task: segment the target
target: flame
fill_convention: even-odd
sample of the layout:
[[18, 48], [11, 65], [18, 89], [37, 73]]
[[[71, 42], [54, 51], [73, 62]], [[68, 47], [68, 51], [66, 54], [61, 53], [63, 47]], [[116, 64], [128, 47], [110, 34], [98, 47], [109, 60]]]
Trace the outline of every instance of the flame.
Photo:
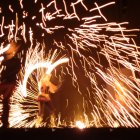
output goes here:
[[82, 129], [86, 128], [86, 125], [81, 121], [76, 121], [76, 125], [75, 123], [76, 127], [79, 127], [77, 128]]

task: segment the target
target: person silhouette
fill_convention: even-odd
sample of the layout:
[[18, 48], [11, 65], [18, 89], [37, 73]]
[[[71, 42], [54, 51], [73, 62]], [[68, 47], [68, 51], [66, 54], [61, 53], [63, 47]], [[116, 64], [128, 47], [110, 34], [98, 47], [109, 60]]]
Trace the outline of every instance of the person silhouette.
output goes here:
[[21, 66], [21, 62], [19, 58], [17, 56], [18, 52], [20, 51], [21, 45], [20, 41], [17, 41], [17, 42], [12, 39], [8, 44], [9, 45], [9, 49], [2, 54], [0, 55], [4, 58], [2, 62], [1, 63], [2, 70], [0, 74], [0, 96], [2, 100], [2, 104], [3, 106], [1, 119], [2, 125], [2, 127], [6, 128], [9, 127], [9, 122], [8, 122], [10, 106], [9, 104], [10, 98], [11, 97], [16, 85], [17, 75], [20, 70]]
[[[51, 95], [55, 93], [56, 93], [57, 89], [58, 91], [59, 86], [54, 85], [51, 81], [51, 79], [50, 81], [51, 75], [49, 74], [45, 74], [40, 80], [38, 84], [39, 89], [39, 93], [37, 97], [38, 105], [38, 111], [39, 109], [38, 116], [38, 120], [39, 122], [37, 123], [46, 122], [51, 126], [55, 125], [54, 122], [55, 124], [54, 120], [55, 116], [55, 109], [53, 104], [52, 101]], [[50, 121], [47, 121], [48, 120]]]

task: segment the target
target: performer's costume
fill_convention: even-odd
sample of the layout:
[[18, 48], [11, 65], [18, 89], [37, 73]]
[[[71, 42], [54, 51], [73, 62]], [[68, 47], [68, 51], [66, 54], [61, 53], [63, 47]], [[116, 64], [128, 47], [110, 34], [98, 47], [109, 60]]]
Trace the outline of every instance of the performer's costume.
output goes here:
[[39, 118], [40, 116], [41, 120], [41, 121], [51, 123], [52, 119], [51, 121], [52, 118], [50, 117], [54, 117], [55, 113], [55, 109], [52, 102], [51, 98], [52, 94], [56, 92], [57, 88], [57, 86], [50, 82], [50, 75], [46, 75], [40, 80], [39, 85], [39, 91], [40, 91], [38, 96], [37, 98], [39, 110], [38, 115]]

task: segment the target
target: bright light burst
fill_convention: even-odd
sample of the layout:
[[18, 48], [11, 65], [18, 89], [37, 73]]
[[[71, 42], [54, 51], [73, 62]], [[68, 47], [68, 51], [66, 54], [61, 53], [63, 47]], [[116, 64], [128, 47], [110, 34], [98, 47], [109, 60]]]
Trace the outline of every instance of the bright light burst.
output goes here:
[[80, 121], [76, 121], [76, 126], [80, 129], [82, 129], [86, 127], [86, 125]]
[[[65, 126], [70, 126], [75, 127], [77, 118], [82, 119], [86, 127], [102, 127], [106, 126], [113, 127], [119, 126], [130, 127], [140, 127], [140, 118], [139, 120], [140, 112], [140, 82], [138, 73], [140, 72], [139, 48], [134, 41], [132, 31], [139, 31], [136, 29], [128, 29], [124, 26], [128, 24], [127, 22], [120, 23], [112, 22], [108, 22], [107, 18], [106, 18], [101, 10], [116, 3], [112, 2], [102, 5], [93, 2], [93, 8], [91, 8], [85, 3], [89, 0], [78, 0], [74, 2], [68, 2], [61, 0], [61, 7], [57, 0], [53, 0], [49, 3], [42, 3], [36, 0], [32, 5], [40, 9], [34, 13], [30, 13], [30, 11], [26, 11], [26, 5], [23, 1], [19, 1], [22, 14], [22, 21], [18, 25], [19, 18], [17, 12], [14, 19], [9, 25], [5, 25], [5, 17], [3, 16], [0, 24], [1, 30], [1, 37], [5, 35], [4, 29], [8, 31], [8, 39], [18, 36], [19, 33], [25, 42], [30, 41], [30, 46], [26, 56], [25, 67], [24, 65], [19, 78], [18, 85], [11, 100], [11, 109], [9, 121], [10, 121], [10, 127], [33, 127], [36, 122], [37, 110], [38, 112], [37, 104], [34, 100], [38, 92], [37, 83], [40, 78], [46, 71], [39, 67], [45, 67], [55, 63], [60, 57], [65, 55], [69, 60], [68, 65], [63, 67], [61, 73], [58, 77], [58, 80], [61, 81], [61, 74], [69, 75], [71, 79], [71, 85], [76, 89], [75, 98], [77, 98], [77, 102], [74, 106], [73, 114], [75, 114], [61, 120], [61, 111], [58, 115], [56, 121], [57, 122], [56, 127]], [[34, 40], [40, 40], [41, 37], [46, 44], [52, 45], [52, 47], [48, 53], [44, 51], [49, 49], [49, 45], [43, 45], [43, 49], [39, 45], [43, 42], [38, 43], [34, 43]], [[81, 9], [85, 11], [86, 16], [82, 17], [79, 12], [77, 7], [81, 7]], [[69, 103], [71, 99], [67, 98], [65, 106], [65, 109], [72, 105]], [[9, 4], [9, 10], [14, 14], [14, 8]], [[40, 127], [46, 126], [43, 123]], [[56, 52], [56, 48], [61, 51]], [[77, 97], [77, 93], [80, 98], [79, 100]], [[30, 23], [26, 21], [30, 19]]]
[[[52, 62], [51, 61], [47, 62], [37, 62], [39, 61], [38, 58], [35, 62], [35, 64], [32, 63], [31, 65], [27, 64], [26, 63], [27, 66], [27, 70], [26, 68], [24, 73], [25, 73], [23, 80], [22, 94], [25, 98], [27, 96], [26, 87], [27, 82], [28, 78], [33, 71], [42, 67], [47, 69], [45, 73], [50, 75], [54, 68], [59, 65], [63, 63], [64, 63], [68, 62], [68, 58], [63, 58], [58, 60], [52, 64]], [[28, 59], [30, 60], [33, 58]], [[54, 53], [56, 52], [55, 50]]]

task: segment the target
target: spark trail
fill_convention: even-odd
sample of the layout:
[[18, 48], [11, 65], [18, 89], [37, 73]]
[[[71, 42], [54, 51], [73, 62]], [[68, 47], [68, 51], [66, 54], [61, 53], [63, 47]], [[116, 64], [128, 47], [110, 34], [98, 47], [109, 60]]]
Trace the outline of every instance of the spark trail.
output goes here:
[[[36, 8], [35, 12], [32, 13], [26, 9], [26, 3], [23, 1], [19, 1], [19, 7], [21, 8], [22, 18], [20, 24], [16, 24], [19, 19], [15, 14], [16, 19], [12, 20], [9, 25], [6, 25], [5, 20], [5, 16], [2, 17], [0, 26], [1, 28], [1, 38], [5, 35], [4, 28], [8, 33], [7, 38], [15, 37], [19, 35], [22, 37], [25, 42], [30, 42], [30, 46], [27, 54], [26, 55], [26, 62], [22, 70], [21, 76], [19, 79], [17, 88], [11, 100], [10, 127], [33, 127], [36, 121], [37, 104], [34, 99], [38, 92], [37, 85], [38, 80], [44, 72], [40, 68], [36, 72], [32, 72], [29, 76], [26, 89], [27, 97], [23, 97], [21, 89], [23, 89], [23, 82], [24, 76], [28, 73], [28, 69], [32, 66], [33, 67], [39, 63], [46, 63], [51, 62], [53, 51], [56, 47], [62, 53], [58, 53], [59, 58], [63, 54], [69, 58], [68, 66], [64, 68], [62, 66], [62, 73], [58, 76], [59, 81], [62, 74], [67, 75], [71, 78], [71, 84], [76, 91], [73, 95], [78, 100], [74, 105], [74, 110], [70, 110], [72, 115], [61, 118], [64, 115], [58, 114], [57, 123], [57, 127], [62, 125], [76, 127], [76, 122], [82, 121], [86, 127], [105, 127], [103, 126], [117, 127], [121, 126], [128, 127], [140, 127], [140, 94], [139, 90], [140, 82], [138, 74], [140, 70], [139, 61], [139, 46], [137, 46], [133, 38], [136, 34], [131, 34], [135, 31], [140, 31], [137, 29], [126, 29], [127, 22], [118, 23], [114, 22], [109, 22], [103, 12], [103, 9], [113, 6], [116, 2], [112, 2], [102, 5], [95, 2], [92, 8], [87, 4], [87, 0], [78, 0], [74, 2], [67, 2], [63, 0], [61, 2], [61, 6], [57, 0], [53, 0], [49, 3], [45, 3], [39, 1], [35, 1], [30, 4]], [[46, 50], [50, 49], [49, 46], [52, 47], [50, 52], [46, 56], [46, 52], [39, 48], [38, 44], [33, 42], [37, 39], [40, 43], [45, 40]], [[64, 105], [66, 110], [72, 105], [69, 103], [72, 99], [68, 96]], [[81, 16], [77, 7], [80, 7], [86, 14]], [[9, 11], [14, 14], [14, 9], [10, 4]]]
[[[58, 59], [58, 55], [60, 54], [56, 50], [52, 52], [51, 49], [47, 56], [43, 56], [45, 50], [44, 45], [40, 51], [41, 46], [38, 44], [37, 45], [34, 49], [32, 48], [29, 49], [26, 56], [27, 56], [26, 60], [25, 65], [22, 70], [19, 76], [20, 76], [22, 80], [19, 81], [18, 84], [17, 88], [15, 92], [14, 96], [11, 101], [12, 102], [11, 107], [12, 108], [11, 115], [11, 121], [10, 119], [11, 126], [17, 127], [32, 127], [36, 122], [35, 118], [36, 118], [37, 113], [38, 109], [38, 104], [35, 100], [37, 97], [39, 91], [38, 87], [38, 83], [44, 74], [51, 74], [52, 71], [58, 66], [68, 62], [68, 60], [67, 58], [63, 56], [63, 57]], [[16, 120], [14, 119], [13, 121], [13, 117], [15, 116], [19, 118], [19, 122], [15, 122]], [[31, 122], [28, 122], [27, 119], [32, 118]], [[19, 112], [18, 113], [13, 110], [17, 110], [18, 108]], [[18, 124], [21, 120], [23, 123]], [[17, 104], [19, 105], [20, 103], [20, 106], [17, 106]], [[61, 79], [58, 80], [61, 81]], [[24, 113], [25, 115], [25, 116], [23, 115]], [[26, 126], [25, 125], [26, 122]]]

